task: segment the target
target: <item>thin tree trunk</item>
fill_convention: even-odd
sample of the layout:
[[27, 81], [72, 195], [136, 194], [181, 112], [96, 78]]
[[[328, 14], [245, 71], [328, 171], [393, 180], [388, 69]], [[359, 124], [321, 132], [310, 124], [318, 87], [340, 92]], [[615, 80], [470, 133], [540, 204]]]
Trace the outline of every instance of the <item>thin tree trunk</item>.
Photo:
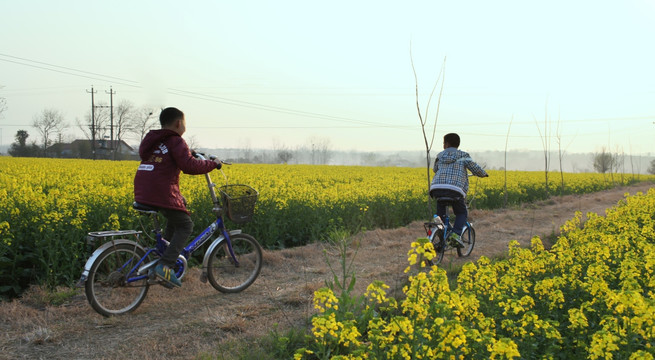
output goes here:
[[[416, 106], [424, 141], [426, 152], [426, 168], [427, 190], [428, 194], [431, 182], [431, 176], [430, 172], [431, 166], [431, 159], [430, 152], [433, 145], [436, 132], [441, 99], [443, 91], [443, 86], [445, 75], [444, 73], [446, 60], [445, 56], [437, 79], [428, 99], [427, 105], [425, 111], [425, 118], [422, 114], [419, 99], [418, 78], [414, 64], [410, 41], [410, 59], [415, 82], [415, 88]], [[441, 79], [441, 87], [438, 99], [436, 114], [434, 118], [434, 125], [432, 131], [431, 139], [428, 141], [428, 135], [425, 128], [428, 120], [428, 115], [431, 101], [438, 84]], [[433, 215], [432, 202], [428, 200], [428, 216]]]
[[506, 140], [504, 158], [504, 207], [506, 208], [508, 204], [508, 200], [507, 179], [507, 157], [508, 141], [511, 127], [513, 120], [513, 115], [512, 117], [509, 124], [506, 136]]

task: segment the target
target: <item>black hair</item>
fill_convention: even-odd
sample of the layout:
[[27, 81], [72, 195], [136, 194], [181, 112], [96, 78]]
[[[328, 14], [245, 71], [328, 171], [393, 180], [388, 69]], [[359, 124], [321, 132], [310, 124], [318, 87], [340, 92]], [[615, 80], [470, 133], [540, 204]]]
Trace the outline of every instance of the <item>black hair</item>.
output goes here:
[[159, 120], [162, 127], [172, 125], [175, 121], [184, 117], [184, 113], [178, 109], [173, 107], [169, 107], [162, 110], [159, 117]]
[[460, 138], [458, 134], [454, 133], [449, 133], [444, 136], [444, 143], [448, 143], [450, 147], [453, 147], [458, 148], [460, 144]]

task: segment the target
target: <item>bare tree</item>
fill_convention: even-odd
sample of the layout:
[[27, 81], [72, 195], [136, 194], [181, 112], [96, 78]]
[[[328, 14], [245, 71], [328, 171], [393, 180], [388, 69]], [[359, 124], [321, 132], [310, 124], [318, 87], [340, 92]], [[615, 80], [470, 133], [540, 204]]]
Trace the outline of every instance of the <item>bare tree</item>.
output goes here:
[[612, 153], [608, 151], [605, 147], [602, 147], [600, 152], [593, 155], [593, 168], [598, 172], [602, 174], [606, 173], [611, 172], [615, 165], [616, 161]]
[[558, 114], [558, 119], [556, 129], [556, 136], [558, 147], [558, 153], [559, 165], [561, 181], [560, 196], [563, 195], [565, 189], [565, 185], [563, 173], [563, 158], [569, 145], [571, 144], [573, 140], [562, 150], [562, 138], [560, 126], [561, 122], [560, 116]]
[[242, 152], [240, 161], [242, 162], [246, 162], [247, 163], [252, 161], [253, 153], [252, 145], [251, 144], [250, 139], [245, 139], [247, 140], [244, 140], [241, 146], [241, 152]]
[[53, 136], [62, 132], [66, 126], [63, 115], [61, 112], [55, 109], [44, 109], [40, 114], [35, 116], [33, 122], [33, 127], [37, 129], [43, 140], [43, 154], [46, 155], [46, 148], [51, 144]]
[[631, 171], [631, 175], [632, 181], [635, 181], [635, 176], [639, 177], [638, 176], [635, 172], [635, 167], [633, 159], [633, 153], [631, 143], [630, 144], [630, 151], [629, 155]]
[[286, 163], [293, 158], [293, 153], [290, 148], [286, 146], [281, 144], [275, 139], [274, 138], [273, 145], [273, 150], [275, 153], [276, 158], [279, 163], [287, 164]]
[[608, 125], [608, 132], [607, 153], [608, 153], [610, 157], [609, 170], [606, 172], [609, 172], [610, 176], [611, 183], [613, 184], [615, 183], [613, 170], [615, 166], [616, 159], [611, 152], [611, 131], [609, 123]]
[[150, 131], [156, 124], [156, 119], [152, 116], [154, 112], [152, 107], [144, 106], [139, 109], [136, 112], [133, 119], [133, 128], [132, 132], [139, 137], [139, 142], [141, 142], [148, 131]]
[[194, 150], [199, 148], [200, 146], [195, 135], [192, 135], [185, 138], [185, 142], [187, 143], [188, 148]]
[[367, 152], [362, 155], [362, 160], [364, 164], [365, 165], [370, 166], [374, 166], [378, 164], [380, 162], [378, 154], [374, 152]]
[[93, 113], [95, 119], [92, 119], [92, 112], [90, 111], [86, 114], [85, 119], [82, 121], [77, 120], [77, 125], [81, 131], [82, 131], [86, 138], [90, 140], [94, 138], [97, 140], [102, 139], [106, 136], [108, 136], [110, 123], [109, 108], [102, 105], [98, 105]]
[[114, 112], [114, 126], [115, 130], [114, 133], [116, 142], [120, 143], [128, 133], [133, 132], [135, 119], [136, 117], [134, 104], [128, 100], [123, 100], [115, 107]]
[[653, 160], [651, 160], [650, 165], [647, 171], [650, 175], [651, 174], [655, 175], [655, 159]]
[[[0, 118], [2, 117], [2, 113], [6, 110], [6, 98], [0, 96]], [[0, 90], [4, 88], [4, 86], [0, 86]]]
[[[419, 91], [418, 78], [414, 64], [410, 41], [410, 59], [415, 82], [415, 88], [416, 106], [424, 140], [426, 151], [426, 167], [427, 189], [429, 193], [430, 183], [431, 185], [431, 176], [430, 172], [431, 166], [431, 159], [430, 152], [433, 145], [436, 132], [441, 99], [443, 92], [443, 87], [445, 79], [445, 72], [446, 58], [445, 56], [439, 73], [428, 99], [424, 114], [423, 115], [419, 101]], [[430, 104], [437, 87], [441, 81], [441, 85], [436, 108], [436, 113], [434, 117], [434, 124], [432, 129], [432, 133], [429, 140], [426, 130], [426, 126], [429, 120], [429, 116]], [[432, 212], [432, 203], [428, 200], [428, 210], [431, 215]]]
[[548, 116], [548, 109], [546, 104], [545, 112], [544, 127], [544, 131], [543, 134], [535, 117], [535, 122], [542, 142], [542, 146], [544, 150], [544, 161], [545, 183], [545, 187], [546, 197], [550, 196], [549, 195], [549, 181], [548, 177], [550, 165], [550, 159], [551, 129], [550, 122]]
[[506, 136], [506, 140], [504, 156], [504, 207], [507, 207], [508, 201], [507, 177], [507, 157], [508, 143], [510, 131], [513, 120], [513, 115], [512, 117], [509, 124]]
[[621, 183], [622, 185], [624, 181], [625, 169], [625, 153], [622, 146], [620, 149], [617, 145], [616, 149], [616, 153], [614, 155], [615, 162], [614, 165], [614, 172], [618, 174], [620, 170], [621, 178]]
[[287, 164], [293, 157], [293, 152], [292, 152], [288, 149], [284, 150], [279, 150], [277, 153], [277, 157], [280, 162], [284, 164]]
[[321, 138], [315, 137], [311, 139], [312, 147], [312, 160], [314, 164], [328, 164], [332, 156], [330, 138]]

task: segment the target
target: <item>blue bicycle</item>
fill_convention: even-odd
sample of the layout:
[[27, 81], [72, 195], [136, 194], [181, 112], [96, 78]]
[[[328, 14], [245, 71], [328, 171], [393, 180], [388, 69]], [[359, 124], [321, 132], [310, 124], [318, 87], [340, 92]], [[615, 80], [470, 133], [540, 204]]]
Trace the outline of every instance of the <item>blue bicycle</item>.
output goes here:
[[[424, 227], [429, 239], [433, 245], [436, 255], [432, 260], [424, 260], [429, 266], [439, 264], [443, 259], [445, 252], [455, 249], [459, 257], [466, 257], [470, 255], [475, 244], [475, 230], [470, 222], [467, 221], [463, 229], [460, 239], [461, 243], [451, 242], [447, 240], [452, 231], [452, 227], [448, 213], [445, 214], [443, 221], [435, 214], [432, 221], [424, 223]], [[455, 199], [448, 197], [438, 197], [436, 201], [445, 205], [447, 210], [452, 205]]]
[[[151, 247], [142, 246], [140, 238], [142, 231], [128, 230], [89, 232], [89, 240], [105, 239], [109, 240], [96, 249], [87, 261], [79, 284], [84, 286], [87, 299], [94, 310], [106, 317], [128, 313], [136, 309], [145, 299], [150, 285], [156, 284], [167, 285], [159, 281], [151, 272], [169, 243], [163, 238], [158, 216], [158, 209], [134, 202], [133, 207], [138, 213], [152, 217], [155, 245]], [[234, 293], [242, 291], [251, 285], [259, 275], [262, 265], [262, 250], [255, 238], [238, 230], [227, 231], [223, 218], [224, 212], [234, 223], [244, 223], [251, 220], [258, 194], [255, 189], [247, 185], [225, 185], [220, 187], [220, 202], [214, 189], [216, 185], [211, 180], [209, 174], [205, 174], [216, 220], [186, 246], [179, 256], [174, 270], [178, 278], [182, 279], [186, 273], [191, 254], [214, 237], [205, 253], [202, 265], [201, 281], [210, 283], [216, 290], [227, 293]], [[201, 159], [205, 159], [204, 154], [194, 154]], [[126, 239], [125, 236], [134, 236], [135, 240]]]

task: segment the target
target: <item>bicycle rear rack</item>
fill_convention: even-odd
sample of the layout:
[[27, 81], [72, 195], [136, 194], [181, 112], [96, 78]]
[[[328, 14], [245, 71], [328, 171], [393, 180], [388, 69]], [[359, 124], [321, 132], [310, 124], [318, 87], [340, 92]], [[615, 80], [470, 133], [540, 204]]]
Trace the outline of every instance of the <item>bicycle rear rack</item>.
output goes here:
[[142, 231], [132, 230], [112, 230], [110, 231], [106, 231], [90, 232], [89, 231], [88, 236], [93, 237], [110, 237], [114, 236], [133, 235], [137, 235], [142, 233]]
[[108, 231], [104, 231], [88, 232], [86, 239], [87, 246], [93, 247], [99, 239], [108, 238], [112, 238], [116, 236], [123, 236], [132, 235], [136, 236], [137, 240], [139, 239], [139, 235], [142, 234], [142, 231], [132, 230], [112, 230]]

